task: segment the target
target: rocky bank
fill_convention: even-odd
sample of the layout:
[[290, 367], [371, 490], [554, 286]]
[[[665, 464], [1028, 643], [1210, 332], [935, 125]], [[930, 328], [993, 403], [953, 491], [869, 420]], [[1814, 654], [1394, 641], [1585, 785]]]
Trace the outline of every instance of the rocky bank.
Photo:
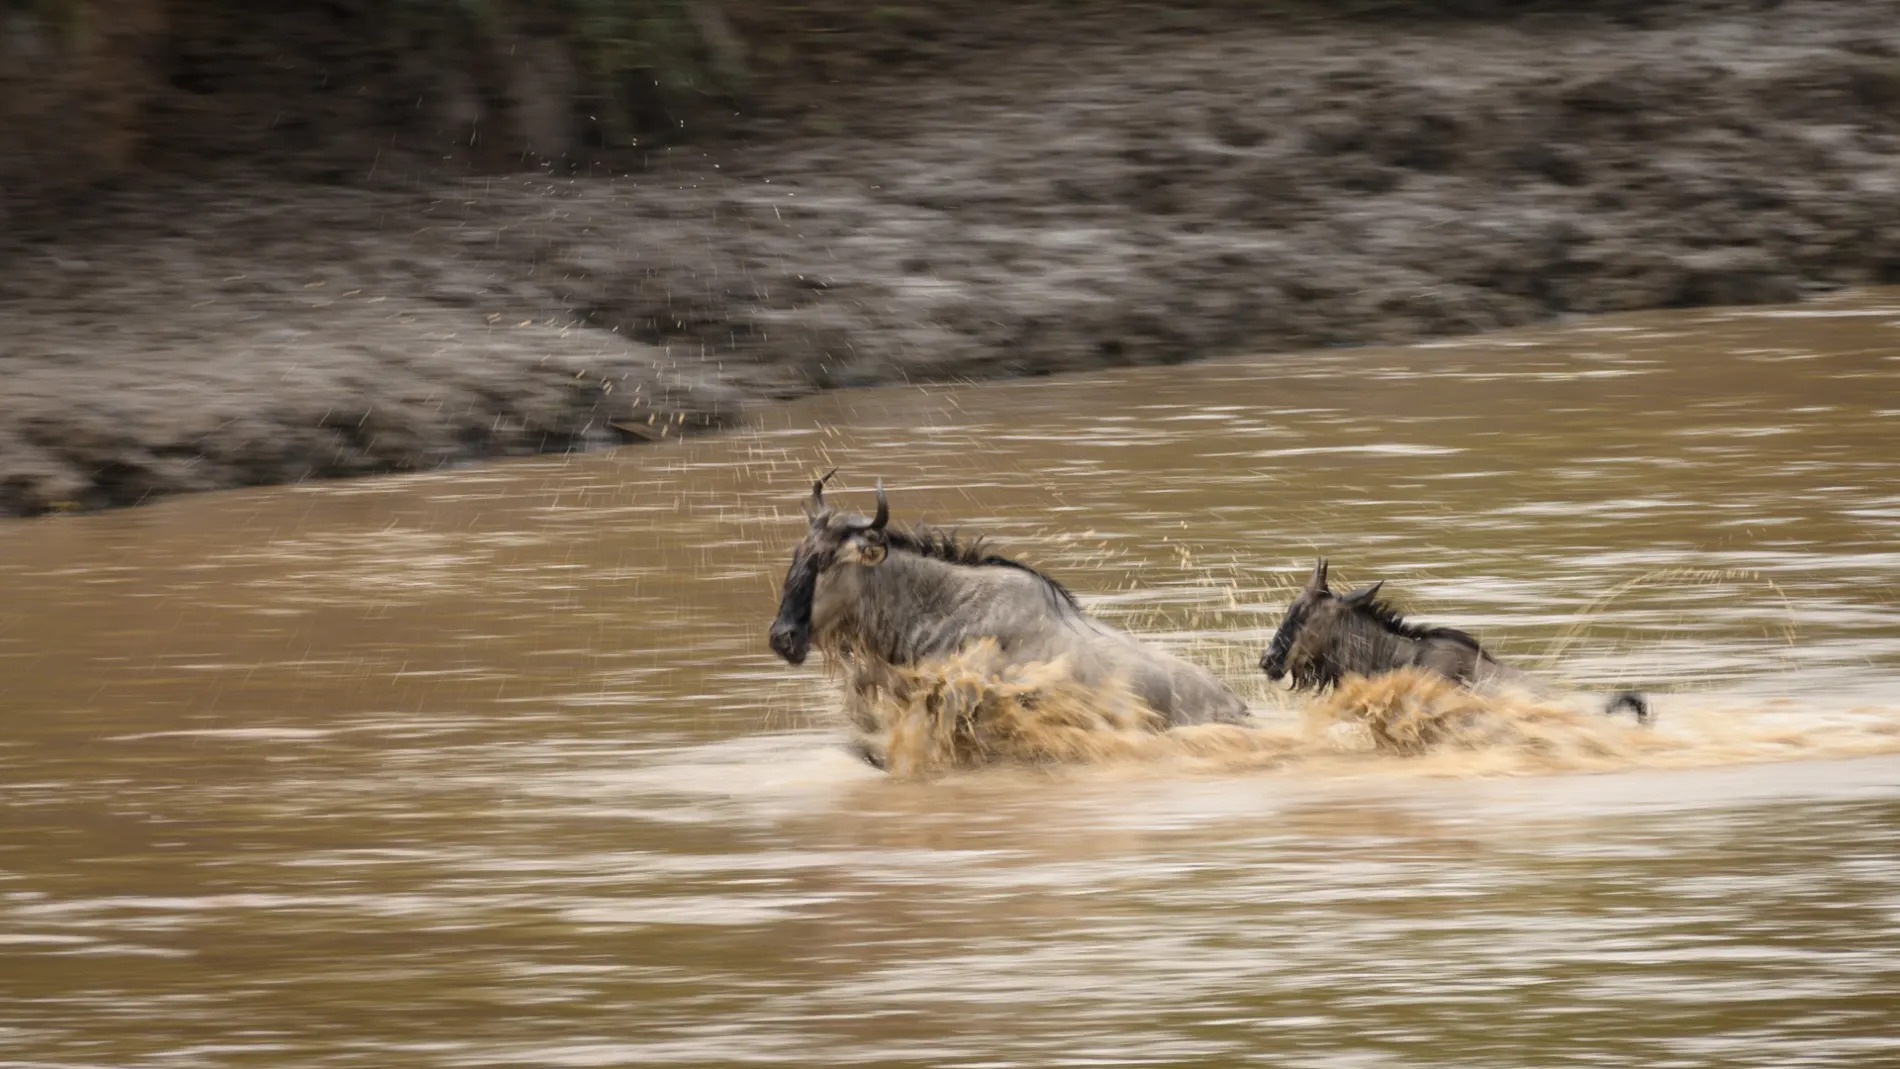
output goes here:
[[741, 419], [748, 405], [826, 388], [909, 380], [1007, 376], [1414, 338], [1518, 325], [1568, 313], [1791, 300], [1814, 288], [1900, 281], [1900, 2], [1649, 3], [1640, 17], [1600, 12], [1424, 19], [1290, 18], [1237, 4], [1137, 19], [1022, 19], [968, 40], [938, 32], [919, 56], [881, 56], [711, 140], [655, 147], [620, 173], [601, 166], [471, 175], [462, 164], [364, 146], [313, 181], [242, 157], [184, 172], [155, 170], [61, 205], [12, 211], [0, 248], [0, 514], [128, 504], [183, 491], [442, 466], [471, 459], [657, 439]]

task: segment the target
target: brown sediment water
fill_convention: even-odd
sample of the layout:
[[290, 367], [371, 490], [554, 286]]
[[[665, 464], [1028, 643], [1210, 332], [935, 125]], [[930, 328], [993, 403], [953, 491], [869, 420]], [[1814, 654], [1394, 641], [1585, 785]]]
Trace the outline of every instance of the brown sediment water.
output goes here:
[[[438, 474], [199, 496], [130, 511], [12, 523], [0, 538], [0, 1063], [41, 1066], [382, 1066], [1271, 1064], [1321, 1067], [1606, 1064], [1866, 1066], [1899, 1057], [1900, 557], [1900, 297], [1872, 291], [1790, 308], [1655, 313], [1411, 348], [1339, 351], [976, 386], [885, 389], [813, 397], [716, 438]], [[1091, 610], [1221, 671], [1253, 702], [1259, 726], [1156, 736], [1128, 718], [1072, 725], [1070, 750], [890, 778], [850, 758], [823, 673], [776, 662], [764, 640], [811, 473], [836, 464], [840, 501], [885, 478], [896, 522], [959, 523], [1070, 584]], [[1287, 599], [1322, 552], [1343, 584], [1381, 578], [1417, 618], [1461, 627], [1580, 697], [1483, 702], [1388, 680], [1309, 700], [1271, 689], [1253, 667]], [[1652, 695], [1654, 730], [1596, 715], [1588, 697], [1630, 686]]]

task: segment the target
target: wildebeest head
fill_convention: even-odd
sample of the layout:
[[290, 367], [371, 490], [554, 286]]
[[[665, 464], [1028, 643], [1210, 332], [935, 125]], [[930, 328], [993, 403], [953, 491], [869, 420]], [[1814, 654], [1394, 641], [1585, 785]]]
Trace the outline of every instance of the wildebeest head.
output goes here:
[[1342, 596], [1331, 593], [1327, 581], [1328, 562], [1321, 558], [1301, 593], [1294, 599], [1259, 664], [1270, 680], [1278, 681], [1289, 676], [1295, 689], [1323, 688], [1335, 684], [1345, 670], [1335, 655], [1335, 646], [1354, 610], [1374, 603], [1382, 582]]
[[872, 567], [883, 562], [889, 552], [886, 529], [890, 512], [881, 479], [876, 488], [876, 516], [868, 518], [840, 510], [824, 500], [824, 485], [836, 472], [836, 468], [815, 482], [812, 493], [802, 506], [811, 523], [805, 536], [794, 549], [792, 561], [783, 584], [779, 611], [769, 631], [770, 647], [791, 665], [803, 664], [812, 644], [813, 608], [820, 576], [836, 567]]

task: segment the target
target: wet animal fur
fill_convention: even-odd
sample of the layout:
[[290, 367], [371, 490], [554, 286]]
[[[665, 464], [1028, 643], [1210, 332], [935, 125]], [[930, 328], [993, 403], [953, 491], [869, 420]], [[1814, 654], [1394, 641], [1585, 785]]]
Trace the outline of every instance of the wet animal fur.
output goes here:
[[[1296, 689], [1321, 691], [1336, 686], [1345, 675], [1374, 676], [1408, 668], [1426, 670], [1468, 687], [1515, 685], [1530, 690], [1543, 689], [1535, 678], [1492, 657], [1472, 635], [1454, 628], [1415, 626], [1377, 596], [1383, 582], [1343, 595], [1333, 595], [1327, 583], [1327, 561], [1321, 560], [1298, 598], [1294, 600], [1259, 664], [1273, 681], [1288, 677]], [[1629, 710], [1640, 724], [1652, 720], [1646, 699], [1638, 692], [1622, 691], [1608, 699], [1606, 715]]]
[[822, 479], [805, 506], [812, 525], [792, 556], [772, 634], [773, 647], [790, 663], [801, 663], [810, 647], [825, 652], [829, 668], [846, 679], [846, 714], [862, 731], [871, 729], [875, 704], [895, 691], [896, 671], [951, 657], [975, 641], [993, 640], [1005, 667], [1063, 661], [1081, 686], [1105, 686], [1120, 680], [1170, 726], [1246, 720], [1245, 701], [1207, 670], [1153, 647], [1087, 614], [1063, 584], [1022, 563], [987, 552], [979, 541], [961, 542], [952, 533], [926, 528], [891, 530], [881, 488], [878, 515], [870, 519], [835, 509], [823, 501]]

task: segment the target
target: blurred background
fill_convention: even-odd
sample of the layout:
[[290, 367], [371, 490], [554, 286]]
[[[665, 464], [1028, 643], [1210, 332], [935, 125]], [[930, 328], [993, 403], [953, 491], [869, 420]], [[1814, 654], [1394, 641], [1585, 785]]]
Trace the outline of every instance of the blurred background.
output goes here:
[[11, 0], [0, 19], [0, 282], [9, 383], [0, 430], [0, 511], [17, 514], [128, 503], [180, 491], [435, 467], [487, 455], [569, 451], [731, 424], [749, 406], [837, 385], [996, 377], [1467, 333], [1574, 313], [1791, 300], [1820, 289], [1900, 278], [1894, 181], [1900, 69], [1886, 0], [1413, 0], [979, 3], [417, 0], [277, 5], [147, 0]]

